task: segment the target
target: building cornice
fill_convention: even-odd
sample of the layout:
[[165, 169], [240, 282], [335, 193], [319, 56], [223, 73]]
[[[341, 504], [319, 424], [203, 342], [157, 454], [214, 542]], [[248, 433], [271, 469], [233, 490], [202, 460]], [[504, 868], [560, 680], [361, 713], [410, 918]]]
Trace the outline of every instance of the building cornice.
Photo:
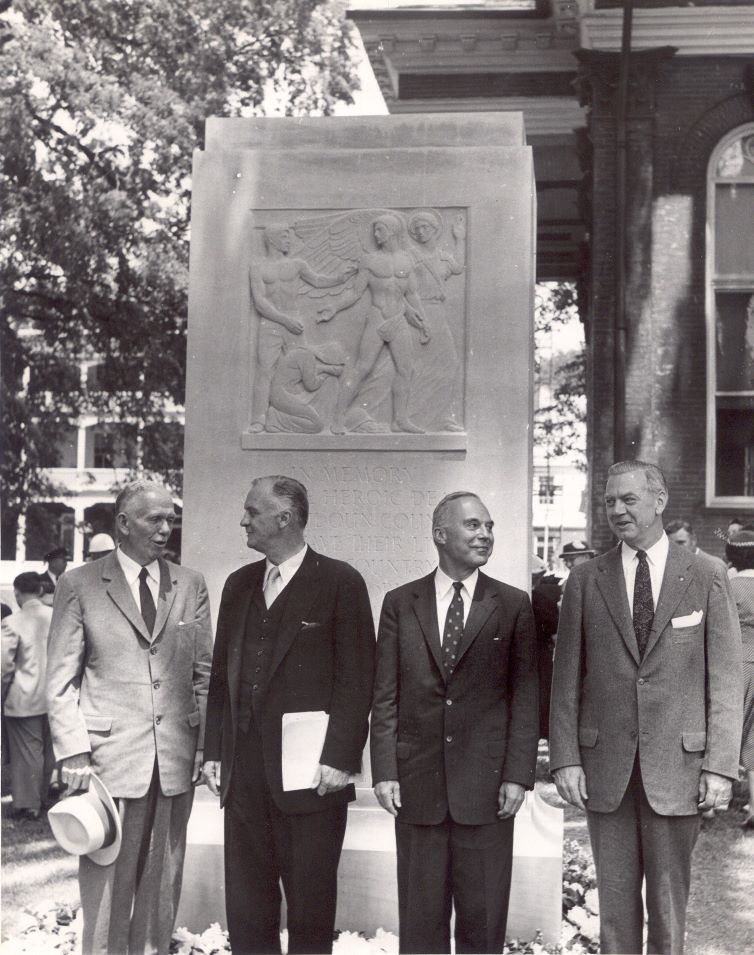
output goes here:
[[[754, 8], [738, 6], [734, 7], [716, 6], [694, 7], [685, 6], [656, 9], [639, 8], [633, 11], [632, 48], [637, 50], [670, 45], [676, 47], [678, 56], [733, 55], [754, 55]], [[616, 8], [583, 14], [580, 19], [581, 47], [607, 51], [618, 51], [621, 47], [622, 25], [622, 9]]]
[[547, 97], [509, 97], [493, 98], [485, 97], [455, 99], [429, 100], [420, 99], [391, 101], [392, 114], [439, 112], [496, 111], [519, 111], [524, 113], [527, 141], [535, 137], [554, 135], [570, 135], [574, 129], [586, 126], [586, 107], [579, 105], [576, 98]]

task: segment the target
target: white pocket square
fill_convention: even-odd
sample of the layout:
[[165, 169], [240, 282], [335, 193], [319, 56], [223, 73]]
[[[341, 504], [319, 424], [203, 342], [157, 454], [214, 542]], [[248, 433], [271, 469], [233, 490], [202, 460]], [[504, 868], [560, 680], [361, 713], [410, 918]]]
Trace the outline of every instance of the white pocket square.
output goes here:
[[690, 627], [698, 624], [702, 620], [703, 612], [702, 610], [698, 610], [686, 615], [671, 619], [671, 624], [674, 629]]

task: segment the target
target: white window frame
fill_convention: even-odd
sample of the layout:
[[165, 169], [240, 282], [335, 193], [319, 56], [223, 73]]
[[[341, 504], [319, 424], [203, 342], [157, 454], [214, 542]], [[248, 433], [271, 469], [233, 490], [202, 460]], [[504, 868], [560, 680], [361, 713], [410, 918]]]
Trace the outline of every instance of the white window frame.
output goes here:
[[723, 279], [717, 279], [715, 272], [715, 200], [718, 183], [734, 181], [754, 185], [754, 177], [722, 177], [715, 175], [719, 160], [725, 149], [738, 139], [754, 133], [754, 123], [750, 122], [737, 127], [723, 137], [712, 152], [707, 169], [706, 249], [705, 297], [707, 358], [706, 483], [705, 499], [707, 507], [722, 507], [747, 510], [754, 509], [754, 497], [743, 495], [722, 496], [715, 494], [717, 437], [716, 433], [717, 411], [716, 397], [728, 394], [744, 396], [754, 396], [754, 391], [718, 392], [717, 383], [716, 292], [721, 290], [734, 291], [747, 291], [754, 287], [754, 276], [727, 276]]

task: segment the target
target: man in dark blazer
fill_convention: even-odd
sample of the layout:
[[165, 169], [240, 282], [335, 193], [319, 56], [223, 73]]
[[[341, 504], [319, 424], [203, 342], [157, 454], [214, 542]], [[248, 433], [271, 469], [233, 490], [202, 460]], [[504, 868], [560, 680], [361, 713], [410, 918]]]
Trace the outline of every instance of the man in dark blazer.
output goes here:
[[[204, 774], [212, 793], [220, 794], [225, 811], [226, 904], [230, 942], [235, 954], [280, 953], [281, 879], [285, 892], [290, 953], [330, 953], [336, 910], [337, 870], [345, 831], [347, 804], [356, 797], [350, 776], [359, 772], [367, 734], [374, 670], [374, 628], [366, 586], [361, 576], [348, 564], [314, 553], [303, 540], [308, 516], [307, 490], [295, 479], [273, 475], [255, 480], [245, 501], [244, 526], [248, 546], [267, 557], [233, 573], [226, 582], [220, 608], [209, 693]], [[316, 775], [309, 788], [283, 791], [281, 756], [283, 714], [314, 711], [328, 713], [329, 719]]]
[[565, 590], [556, 644], [550, 726], [551, 766], [561, 797], [586, 812], [598, 880], [602, 953], [641, 953], [644, 921], [642, 884], [645, 880], [648, 923], [647, 952], [680, 955], [683, 949], [692, 850], [699, 830], [699, 811], [727, 808], [737, 774], [742, 714], [742, 651], [736, 610], [723, 562], [669, 542], [661, 521], [669, 494], [660, 468], [643, 461], [624, 461], [610, 467], [605, 494], [607, 518], [620, 543], [615, 549], [572, 570]]
[[47, 567], [41, 576], [44, 586], [42, 601], [46, 606], [52, 606], [54, 594], [60, 577], [65, 571], [70, 558], [65, 547], [57, 547], [52, 549], [44, 555], [43, 559]]
[[433, 514], [433, 536], [440, 567], [430, 575], [389, 592], [384, 599], [378, 634], [377, 670], [371, 730], [372, 773], [378, 802], [396, 818], [400, 938], [401, 953], [450, 953], [450, 910], [454, 905], [456, 953], [501, 952], [504, 945], [511, 871], [514, 816], [534, 783], [538, 736], [538, 679], [534, 622], [527, 594], [488, 577], [478, 569], [488, 561], [493, 545], [493, 521], [477, 494], [457, 492], [444, 497]]

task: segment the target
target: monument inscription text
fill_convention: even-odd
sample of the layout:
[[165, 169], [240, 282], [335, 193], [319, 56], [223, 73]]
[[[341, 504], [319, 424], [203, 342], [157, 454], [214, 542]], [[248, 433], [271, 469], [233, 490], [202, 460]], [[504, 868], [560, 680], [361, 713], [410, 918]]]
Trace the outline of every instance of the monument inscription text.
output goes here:
[[293, 466], [290, 473], [307, 486], [320, 488], [310, 514], [307, 538], [312, 547], [349, 562], [364, 575], [377, 610], [385, 592], [411, 579], [430, 573], [436, 565], [436, 554], [431, 535], [431, 514], [445, 490], [426, 482], [426, 472], [417, 466], [367, 464], [347, 465], [321, 463]]

